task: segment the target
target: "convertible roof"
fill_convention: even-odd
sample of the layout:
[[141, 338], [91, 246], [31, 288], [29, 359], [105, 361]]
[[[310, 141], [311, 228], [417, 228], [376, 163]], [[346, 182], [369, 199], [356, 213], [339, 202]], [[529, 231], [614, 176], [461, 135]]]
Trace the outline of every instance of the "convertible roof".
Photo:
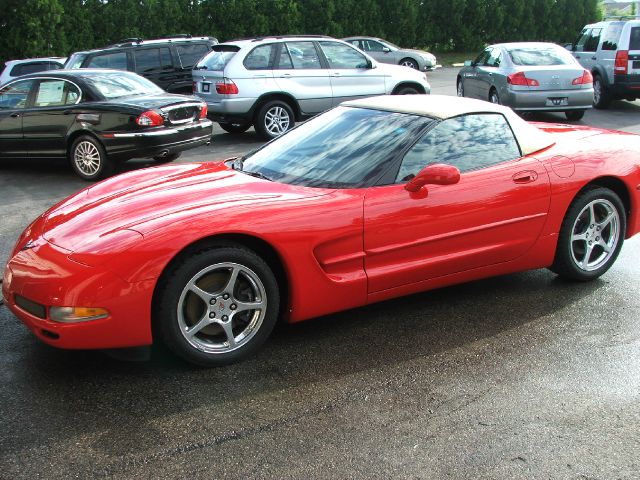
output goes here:
[[503, 115], [509, 123], [520, 146], [523, 155], [528, 155], [553, 145], [555, 141], [551, 135], [528, 123], [518, 116], [514, 111], [507, 107], [479, 100], [459, 97], [440, 95], [386, 95], [344, 102], [342, 105], [352, 107], [366, 108], [425, 116], [441, 120], [467, 114], [486, 113], [498, 113]]

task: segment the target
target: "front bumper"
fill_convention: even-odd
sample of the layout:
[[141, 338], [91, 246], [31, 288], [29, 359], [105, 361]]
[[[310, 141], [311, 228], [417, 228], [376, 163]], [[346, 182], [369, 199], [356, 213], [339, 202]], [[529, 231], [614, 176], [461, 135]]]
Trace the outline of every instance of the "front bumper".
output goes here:
[[206, 118], [197, 122], [173, 127], [164, 127], [138, 132], [106, 132], [100, 135], [109, 157], [122, 160], [132, 158], [140, 158], [153, 157], [165, 153], [175, 153], [200, 146], [209, 143], [213, 132], [213, 123]]
[[[557, 111], [584, 110], [592, 108], [593, 98], [593, 88], [584, 88], [586, 89], [564, 90], [547, 90], [543, 91], [527, 90], [516, 90], [506, 89], [506, 94], [501, 95], [501, 102], [506, 105], [517, 111]], [[550, 99], [561, 99], [566, 97], [567, 101], [566, 104], [558, 105], [553, 105]]]
[[[39, 238], [35, 247], [15, 253], [5, 268], [2, 286], [2, 294], [9, 309], [42, 341], [53, 346], [66, 349], [108, 349], [148, 345], [152, 344], [151, 323], [151, 302], [154, 282], [146, 281], [134, 284], [129, 283], [104, 268], [95, 268], [72, 261], [69, 257], [70, 251], [55, 246]], [[76, 323], [61, 323], [50, 320], [49, 311], [50, 306], [76, 306], [106, 308], [109, 312], [108, 318]], [[26, 299], [39, 308], [25, 308], [25, 302], [19, 298]]]

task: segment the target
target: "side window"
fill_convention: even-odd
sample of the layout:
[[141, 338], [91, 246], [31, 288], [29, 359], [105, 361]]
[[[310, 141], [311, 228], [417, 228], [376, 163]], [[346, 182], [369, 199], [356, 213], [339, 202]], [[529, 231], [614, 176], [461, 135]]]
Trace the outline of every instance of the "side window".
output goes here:
[[353, 48], [347, 45], [335, 42], [323, 41], [319, 43], [328, 61], [330, 68], [339, 69], [350, 69], [367, 68], [368, 62], [365, 56]]
[[292, 62], [295, 69], [321, 69], [322, 67], [321, 63], [314, 45], [312, 42], [287, 42], [286, 44], [291, 57]]
[[243, 64], [249, 70], [262, 70], [271, 69], [273, 64], [272, 56], [274, 55], [276, 45], [272, 44], [268, 44], [266, 45], [262, 45], [255, 48], [245, 57]]
[[630, 31], [630, 35], [629, 50], [640, 50], [640, 27], [632, 27]]
[[176, 50], [178, 54], [182, 67], [186, 69], [190, 69], [203, 57], [211, 50], [206, 44], [198, 44], [190, 43], [192, 44], [176, 45]]
[[282, 43], [281, 46], [276, 68], [281, 69], [294, 69], [292, 59], [286, 44]]
[[34, 83], [34, 80], [26, 80], [15, 82], [0, 89], [0, 110], [25, 108], [31, 88]]
[[584, 51], [584, 48], [585, 44], [590, 36], [591, 29], [584, 29], [581, 33], [576, 40], [575, 45], [575, 50], [581, 52], [579, 51]]
[[89, 68], [109, 68], [114, 69], [127, 70], [127, 59], [126, 52], [122, 51], [119, 52], [97, 55], [92, 58], [91, 59], [87, 66]]
[[384, 50], [384, 45], [379, 42], [371, 40], [367, 40], [366, 42], [368, 45], [368, 49], [367, 47], [366, 51], [379, 52], [383, 52]]
[[596, 29], [592, 29], [591, 33], [584, 45], [584, 51], [589, 52], [595, 52], [597, 49], [599, 43], [602, 30], [600, 27]]
[[[53, 69], [58, 68], [56, 69], [62, 68], [57, 64], [52, 63], [54, 62], [30, 62], [16, 65], [11, 69], [10, 76], [14, 77]], [[50, 65], [56, 65], [56, 67], [50, 67]]]
[[489, 57], [487, 61], [486, 66], [495, 67], [499, 67], [501, 62], [501, 53], [500, 49], [496, 48], [493, 48]]
[[617, 50], [620, 37], [623, 26], [623, 23], [611, 23], [607, 29], [603, 37], [602, 50], [609, 50], [613, 51]]
[[489, 58], [491, 53], [491, 49], [487, 48], [474, 60], [474, 64], [480, 66], [484, 66]]
[[135, 70], [138, 73], [146, 73], [161, 69], [160, 48], [153, 48], [151, 49], [146, 49], [134, 50]]
[[359, 49], [364, 50], [365, 46], [364, 45], [365, 42], [358, 40], [351, 40], [347, 43], [349, 43], [356, 47], [357, 48], [361, 48]]
[[431, 130], [405, 154], [395, 182], [404, 182], [412, 178], [427, 165], [435, 163], [443, 163], [456, 166], [462, 173], [483, 168], [503, 162], [520, 158], [520, 150], [509, 125], [505, 118], [500, 114], [471, 114], [445, 120]]
[[76, 86], [63, 80], [42, 80], [37, 87], [34, 103], [34, 107], [60, 106], [76, 104], [80, 96], [80, 91]]

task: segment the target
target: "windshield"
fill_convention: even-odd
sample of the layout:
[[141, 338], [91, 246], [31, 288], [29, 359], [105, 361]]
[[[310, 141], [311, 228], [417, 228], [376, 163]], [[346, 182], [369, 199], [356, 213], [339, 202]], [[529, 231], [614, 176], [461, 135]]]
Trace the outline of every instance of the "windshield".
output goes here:
[[388, 41], [384, 40], [380, 42], [387, 46], [392, 50], [399, 50], [402, 48]]
[[80, 69], [83, 62], [86, 57], [86, 54], [84, 54], [74, 53], [68, 60], [63, 68], [68, 69]]
[[555, 48], [525, 47], [521, 48], [511, 49], [508, 52], [514, 64], [522, 66], [541, 66], [568, 65], [576, 63], [573, 57], [567, 50], [559, 47]]
[[103, 72], [83, 76], [83, 80], [90, 85], [102, 96], [106, 99], [111, 99], [120, 97], [144, 94], [157, 94], [165, 92], [160, 87], [148, 80], [135, 74], [126, 72], [115, 72], [111, 73]]
[[242, 170], [254, 175], [288, 184], [330, 188], [357, 188], [369, 185], [380, 176], [399, 153], [416, 139], [419, 132], [433, 121], [429, 118], [413, 115], [360, 108], [338, 107], [305, 123], [242, 160]]
[[240, 47], [233, 45], [227, 45], [221, 44], [213, 47], [213, 51], [208, 54], [200, 60], [194, 68], [196, 70], [203, 70], [222, 71], [233, 56], [239, 51]]

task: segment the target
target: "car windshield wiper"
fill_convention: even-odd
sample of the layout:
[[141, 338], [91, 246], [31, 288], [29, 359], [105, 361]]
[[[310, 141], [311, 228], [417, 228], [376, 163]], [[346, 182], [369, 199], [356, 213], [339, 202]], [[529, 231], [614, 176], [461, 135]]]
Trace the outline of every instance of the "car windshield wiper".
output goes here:
[[269, 181], [273, 181], [273, 180], [260, 172], [256, 171], [240, 170], [242, 172], [246, 174], [251, 176]]

